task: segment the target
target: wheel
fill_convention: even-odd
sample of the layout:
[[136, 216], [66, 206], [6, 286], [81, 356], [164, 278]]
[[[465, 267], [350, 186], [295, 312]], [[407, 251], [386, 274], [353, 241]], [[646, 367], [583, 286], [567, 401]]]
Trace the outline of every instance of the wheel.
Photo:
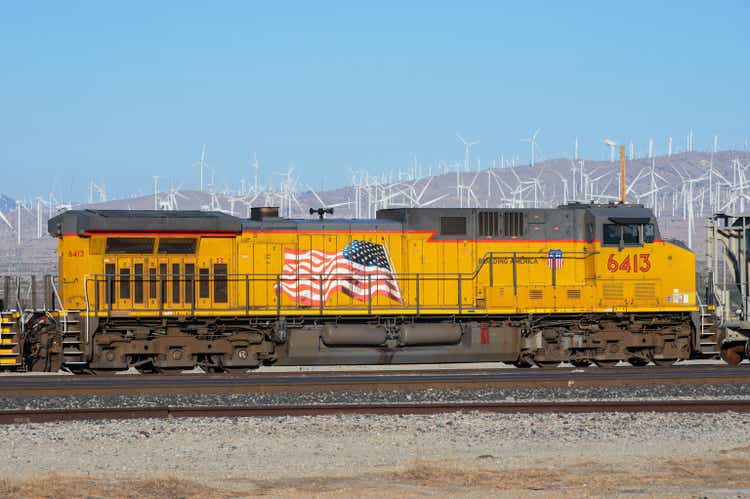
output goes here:
[[652, 361], [656, 366], [663, 367], [669, 367], [673, 365], [678, 359], [652, 359]]
[[600, 368], [605, 368], [607, 369], [616, 367], [616, 366], [619, 361], [617, 360], [595, 360], [596, 365]]
[[541, 368], [545, 369], [549, 369], [556, 368], [560, 363], [560, 361], [535, 361], [536, 364]]
[[526, 360], [524, 359], [520, 359], [514, 362], [513, 361], [513, 365], [518, 368], [531, 368], [532, 364]]
[[645, 366], [648, 364], [648, 360], [644, 359], [640, 357], [633, 357], [628, 359], [628, 361], [632, 366], [636, 367], [640, 367]]
[[576, 360], [573, 360], [569, 361], [574, 367], [579, 368], [585, 368], [590, 366], [591, 365], [591, 361], [586, 359], [580, 359]]
[[731, 345], [727, 346], [722, 346], [720, 353], [721, 358], [728, 364], [733, 367], [737, 367], [739, 365], [743, 358], [744, 345]]

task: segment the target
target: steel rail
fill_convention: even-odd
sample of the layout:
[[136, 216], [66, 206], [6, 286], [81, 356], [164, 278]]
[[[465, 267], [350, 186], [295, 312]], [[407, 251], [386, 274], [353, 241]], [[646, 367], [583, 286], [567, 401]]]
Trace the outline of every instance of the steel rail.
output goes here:
[[279, 373], [255, 373], [243, 375], [208, 375], [202, 374], [111, 376], [31, 376], [19, 375], [0, 377], [0, 396], [12, 397], [65, 396], [104, 394], [185, 393], [313, 392], [320, 391], [419, 390], [424, 389], [550, 387], [594, 386], [750, 384], [750, 369], [724, 366], [687, 366], [666, 368], [580, 369], [565, 368], [537, 370], [495, 369], [479, 370], [372, 371]]
[[112, 420], [149, 418], [240, 417], [322, 416], [339, 415], [427, 415], [447, 413], [472, 412], [510, 414], [565, 413], [603, 413], [680, 412], [689, 413], [750, 412], [750, 400], [676, 400], [612, 401], [476, 402], [422, 403], [273, 405], [247, 406], [181, 407], [154, 406], [150, 407], [83, 408], [61, 409], [13, 410], [0, 411], [0, 424], [34, 423], [82, 420]]
[[65, 396], [124, 393], [173, 393], [311, 392], [320, 391], [418, 390], [426, 389], [547, 387], [600, 386], [742, 384], [750, 384], [750, 370], [725, 366], [707, 367], [600, 369], [561, 369], [528, 370], [502, 369], [447, 371], [410, 371], [374, 372], [358, 371], [352, 372], [256, 373], [244, 375], [208, 375], [202, 374], [111, 376], [12, 376], [0, 377], [0, 396], [14, 397]]

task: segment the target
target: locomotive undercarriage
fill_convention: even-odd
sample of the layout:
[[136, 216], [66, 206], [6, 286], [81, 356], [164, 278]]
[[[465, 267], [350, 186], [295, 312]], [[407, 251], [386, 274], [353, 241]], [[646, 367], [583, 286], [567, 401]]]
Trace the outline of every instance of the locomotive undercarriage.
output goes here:
[[484, 317], [432, 316], [308, 318], [298, 317], [254, 319], [240, 318], [114, 318], [90, 319], [90, 339], [82, 336], [80, 358], [73, 358], [64, 347], [65, 338], [59, 324], [46, 320], [29, 329], [25, 347], [27, 369], [52, 372], [62, 367], [81, 372], [110, 372], [133, 368], [145, 372], [165, 372], [187, 370], [198, 367], [210, 372], [243, 371], [265, 365], [398, 364], [444, 362], [508, 362], [520, 367], [551, 367], [565, 361], [581, 368], [593, 364], [608, 368], [622, 360], [637, 366], [650, 362], [667, 366], [678, 360], [690, 358], [695, 349], [695, 330], [689, 314], [569, 315]]
[[690, 358], [693, 348], [694, 331], [689, 314], [631, 314], [620, 317], [604, 316], [589, 316], [572, 320], [548, 318], [530, 322], [530, 326], [523, 331], [522, 351], [516, 365], [520, 367], [529, 367], [533, 362], [542, 367], [555, 366], [561, 362], [568, 362], [582, 368], [594, 362], [601, 367], [612, 367], [620, 361], [626, 361], [637, 367], [652, 362], [659, 365], [670, 365], [678, 360]]

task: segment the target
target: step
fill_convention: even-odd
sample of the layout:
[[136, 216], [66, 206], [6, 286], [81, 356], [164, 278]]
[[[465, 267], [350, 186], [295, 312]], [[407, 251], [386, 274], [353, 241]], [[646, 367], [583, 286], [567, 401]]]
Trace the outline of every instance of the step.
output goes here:
[[77, 349], [75, 350], [67, 350], [63, 349], [63, 353], [62, 351], [63, 356], [78, 356], [83, 355], [83, 352]]

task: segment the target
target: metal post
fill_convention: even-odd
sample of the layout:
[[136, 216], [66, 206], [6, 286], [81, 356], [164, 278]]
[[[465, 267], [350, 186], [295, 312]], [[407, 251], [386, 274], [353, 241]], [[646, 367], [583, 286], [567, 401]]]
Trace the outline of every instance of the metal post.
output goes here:
[[493, 253], [490, 253], [489, 277], [490, 282], [490, 284], [489, 282], [490, 287], [494, 287], [494, 258]]
[[276, 296], [276, 308], [277, 316], [281, 316], [281, 276], [277, 274], [276, 279], [276, 290], [275, 288]]
[[48, 274], [43, 276], [43, 306], [44, 310], [49, 310], [50, 308], [48, 304], [48, 299], [50, 296], [50, 289], [51, 287], [50, 282], [51, 276]]
[[460, 315], [462, 312], [462, 282], [461, 275], [459, 272], [457, 275], [457, 283], [458, 305], [458, 309]]
[[195, 316], [196, 294], [196, 280], [195, 267], [193, 267], [193, 272], [190, 278], [191, 296], [190, 304], [191, 310], [191, 315]]
[[4, 276], [4, 293], [3, 297], [5, 302], [5, 305], [6, 309], [10, 310], [11, 306], [10, 293], [10, 276]]
[[249, 315], [250, 302], [249, 274], [245, 274], [245, 311], [246, 315]]
[[748, 288], [747, 284], [748, 272], [747, 249], [747, 240], [746, 236], [747, 232], [746, 217], [742, 216], [742, 232], [740, 240], [741, 242], [741, 249], [738, 256], [741, 263], [741, 288], [743, 301], [742, 302], [742, 320], [747, 322], [748, 318], [747, 316], [748, 306]]
[[417, 273], [415, 279], [416, 291], [415, 295], [416, 305], [416, 314], [419, 315], [420, 311], [420, 284], [419, 273]]
[[513, 256], [513, 266], [512, 264], [513, 284], [514, 296], [517, 296], [517, 255], [514, 251]]
[[368, 298], [368, 315], [372, 313], [372, 304], [371, 283], [371, 276], [369, 273], [367, 277]]
[[166, 290], [167, 282], [165, 274], [160, 274], [159, 281], [159, 305], [160, 315], [163, 310], [164, 304], [166, 297]]
[[94, 275], [94, 304], [95, 312], [98, 313], [99, 309], [99, 300], [100, 298], [98, 280], [98, 276]]
[[[107, 274], [107, 315], [112, 315], [112, 302], [115, 301], [115, 290], [112, 284], [114, 281], [114, 276], [111, 274]], [[159, 310], [161, 310], [161, 295], [159, 299], [160, 301]]]
[[57, 296], [55, 290], [54, 281], [55, 277], [54, 276], [50, 276], [49, 282], [50, 286], [50, 304], [51, 302], [50, 310], [55, 311], [57, 308], [57, 299], [56, 301]]
[[33, 310], [37, 310], [37, 298], [36, 281], [36, 277], [35, 275], [31, 275], [31, 309]]
[[324, 300], [323, 291], [323, 274], [322, 274], [320, 275], [319, 276], [319, 315], [323, 315]]

